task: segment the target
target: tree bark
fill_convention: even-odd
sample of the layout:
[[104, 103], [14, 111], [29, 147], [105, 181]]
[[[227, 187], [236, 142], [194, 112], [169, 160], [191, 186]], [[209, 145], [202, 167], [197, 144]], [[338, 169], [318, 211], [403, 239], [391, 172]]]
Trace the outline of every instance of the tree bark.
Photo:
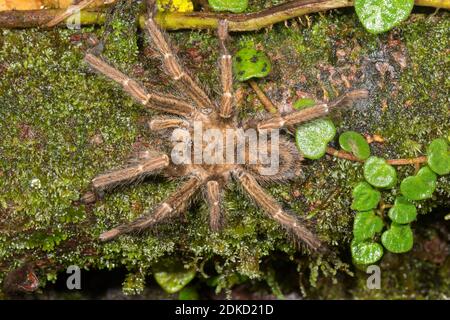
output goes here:
[[[157, 23], [166, 30], [189, 29], [216, 29], [220, 19], [229, 19], [229, 31], [253, 31], [268, 27], [276, 23], [312, 13], [334, 9], [353, 6], [353, 0], [304, 0], [289, 2], [256, 12], [252, 13], [239, 14], [217, 13], [202, 12], [184, 13], [163, 13], [159, 12], [156, 17]], [[23, 28], [38, 27], [43, 25], [61, 14], [65, 11], [63, 10], [42, 9], [44, 10], [8, 11], [0, 12], [0, 28]], [[102, 24], [105, 19], [104, 12], [99, 8], [94, 9], [89, 9], [81, 12], [80, 23], [82, 25]], [[450, 0], [416, 0], [415, 4], [419, 6], [428, 6], [438, 8], [450, 9]], [[142, 15], [139, 20], [141, 27], [144, 25], [145, 18]]]

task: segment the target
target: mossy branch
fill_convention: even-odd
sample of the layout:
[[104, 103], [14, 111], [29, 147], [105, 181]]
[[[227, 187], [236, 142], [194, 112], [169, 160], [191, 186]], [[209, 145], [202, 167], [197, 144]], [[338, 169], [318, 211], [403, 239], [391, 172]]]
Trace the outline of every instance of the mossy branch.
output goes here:
[[[158, 13], [155, 18], [158, 24], [163, 28], [168, 30], [187, 29], [217, 29], [218, 21], [222, 19], [229, 19], [229, 31], [253, 31], [268, 27], [274, 24], [307, 14], [334, 9], [353, 6], [353, 0], [304, 0], [284, 3], [258, 12], [241, 14], [229, 14], [204, 12], [182, 13]], [[59, 17], [65, 14], [66, 10], [33, 10], [31, 11], [8, 11], [0, 12], [0, 28], [25, 28], [42, 26]], [[80, 25], [103, 24], [106, 17], [103, 11], [93, 11], [91, 9], [81, 12]], [[450, 0], [416, 0], [415, 4], [421, 6], [426, 6], [438, 8], [450, 9]], [[142, 28], [145, 18], [142, 15], [139, 19]]]
[[[391, 165], [399, 166], [406, 165], [413, 165], [425, 163], [427, 162], [427, 157], [425, 156], [420, 156], [422, 157], [403, 159], [392, 159], [386, 160], [387, 163]], [[352, 154], [341, 150], [337, 150], [331, 147], [327, 147], [326, 152], [326, 153], [335, 157], [352, 161], [359, 162], [363, 162], [365, 161], [359, 159]]]

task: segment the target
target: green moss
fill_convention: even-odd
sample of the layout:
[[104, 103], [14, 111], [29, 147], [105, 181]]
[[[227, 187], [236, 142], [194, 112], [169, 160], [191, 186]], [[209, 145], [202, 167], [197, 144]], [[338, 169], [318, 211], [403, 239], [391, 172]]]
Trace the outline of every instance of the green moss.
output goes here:
[[[227, 290], [237, 284], [265, 281], [279, 293], [273, 278], [266, 270], [273, 268], [273, 256], [295, 266], [306, 281], [302, 282], [308, 292], [320, 292], [324, 278], [336, 279], [345, 265], [337, 258], [318, 258], [295, 246], [280, 227], [258, 210], [232, 185], [225, 198], [227, 223], [222, 233], [213, 235], [208, 229], [207, 208], [203, 205], [195, 206], [181, 218], [140, 236], [124, 236], [111, 243], [98, 243], [97, 238], [100, 233], [112, 226], [139, 216], [161, 200], [178, 186], [155, 177], [144, 184], [106, 195], [105, 199], [88, 208], [75, 202], [88, 187], [90, 179], [99, 173], [124, 163], [135, 147], [147, 144], [158, 147], [159, 140], [145, 130], [144, 120], [152, 116], [137, 105], [114, 84], [89, 70], [83, 62], [83, 45], [73, 41], [78, 31], [55, 29], [50, 31], [34, 30], [1, 30], [0, 37], [0, 229], [0, 280], [11, 270], [28, 261], [40, 261], [37, 271], [41, 282], [54, 281], [57, 274], [73, 263], [85, 269], [109, 269], [125, 267], [130, 273], [123, 286], [127, 293], [142, 292], [145, 277], [161, 259], [179, 259], [198, 268], [206, 261], [213, 264], [210, 278], [216, 291]], [[310, 16], [310, 27], [305, 19], [287, 28], [281, 24], [266, 32], [234, 35], [229, 49], [234, 53], [242, 42], [251, 40], [269, 55], [273, 63], [273, 72], [259, 84], [275, 102], [287, 106], [305, 93], [318, 100], [336, 97], [346, 90], [343, 74], [354, 88], [367, 87], [371, 93], [370, 99], [342, 112], [333, 119], [339, 132], [352, 130], [365, 134], [380, 134], [386, 143], [371, 145], [373, 155], [386, 158], [410, 157], [423, 153], [431, 140], [450, 130], [450, 122], [446, 105], [448, 80], [445, 65], [449, 19], [445, 12], [431, 17], [415, 16], [391, 33], [377, 37], [366, 33], [353, 14], [334, 11], [330, 14]], [[326, 156], [318, 161], [305, 161], [302, 174], [289, 185], [269, 187], [270, 192], [282, 203], [308, 222], [330, 248], [348, 262], [349, 244], [352, 237], [353, 213], [350, 208], [352, 186], [363, 180], [361, 164]], [[167, 80], [158, 69], [159, 62], [144, 52], [148, 41], [142, 41], [133, 21], [116, 13], [106, 26], [105, 56], [122, 70], [160, 91], [171, 91]], [[169, 34], [181, 58], [205, 85], [217, 91], [217, 40], [212, 32], [186, 31]], [[422, 214], [448, 202], [450, 197], [450, 177], [444, 176], [438, 178], [437, 198], [424, 201], [418, 212]], [[255, 116], [261, 108], [259, 102], [246, 85], [234, 84], [243, 97], [238, 107], [241, 118]], [[402, 70], [391, 56], [400, 46], [389, 47], [390, 36], [400, 40], [408, 66]], [[379, 61], [393, 65], [394, 79], [383, 78], [374, 66]], [[401, 167], [399, 171], [399, 180], [413, 173], [413, 167]], [[345, 285], [361, 296], [368, 294], [348, 280]], [[83, 28], [81, 32], [103, 36], [104, 29]], [[384, 201], [393, 203], [397, 189], [386, 193]], [[385, 297], [396, 296], [389, 287], [379, 293]], [[323, 295], [336, 296], [338, 292], [321, 291]], [[387, 108], [381, 108], [383, 99], [388, 101]]]

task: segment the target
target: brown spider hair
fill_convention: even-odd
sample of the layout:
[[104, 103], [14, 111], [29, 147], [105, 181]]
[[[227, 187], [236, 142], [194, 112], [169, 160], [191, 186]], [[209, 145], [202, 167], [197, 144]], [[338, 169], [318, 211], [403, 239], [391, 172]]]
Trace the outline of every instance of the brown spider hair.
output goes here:
[[[260, 163], [251, 163], [247, 161], [251, 154], [245, 154], [246, 163], [196, 164], [177, 164], [166, 154], [148, 155], [123, 168], [100, 175], [93, 179], [91, 184], [93, 191], [82, 197], [85, 202], [93, 201], [102, 193], [122, 184], [139, 181], [150, 175], [161, 174], [170, 178], [181, 178], [185, 180], [178, 189], [153, 209], [136, 220], [116, 227], [100, 235], [101, 241], [110, 240], [120, 235], [146, 229], [177, 215], [186, 210], [195, 195], [202, 192], [209, 208], [210, 216], [210, 227], [212, 231], [219, 231], [223, 223], [222, 197], [227, 185], [232, 181], [236, 182], [252, 201], [298, 240], [314, 250], [324, 247], [316, 235], [295, 215], [286, 211], [261, 185], [269, 183], [283, 183], [293, 178], [301, 168], [301, 156], [293, 143], [281, 136], [278, 143], [279, 153], [279, 171], [272, 175], [261, 175], [260, 170], [264, 166]], [[220, 102], [213, 101], [199, 84], [197, 80], [186, 71], [173, 52], [166, 37], [154, 21], [155, 1], [148, 2], [148, 14], [146, 22], [146, 29], [162, 61], [165, 73], [170, 77], [184, 98], [176, 97], [149, 91], [142, 85], [106, 63], [103, 59], [91, 53], [86, 54], [85, 61], [95, 70], [121, 85], [122, 89], [147, 108], [167, 115], [155, 118], [149, 123], [150, 130], [161, 132], [173, 131], [182, 128], [192, 133], [194, 122], [198, 121], [206, 128], [213, 128], [223, 132], [229, 129], [253, 129], [257, 132], [284, 128], [325, 116], [335, 108], [351, 104], [357, 99], [367, 96], [367, 90], [356, 90], [346, 94], [331, 103], [318, 104], [310, 108], [283, 115], [277, 114], [261, 120], [251, 120], [240, 123], [234, 111], [235, 100], [233, 91], [232, 58], [225, 43], [229, 40], [227, 20], [221, 20], [218, 26], [218, 34], [220, 54], [219, 62], [220, 80], [222, 89]]]

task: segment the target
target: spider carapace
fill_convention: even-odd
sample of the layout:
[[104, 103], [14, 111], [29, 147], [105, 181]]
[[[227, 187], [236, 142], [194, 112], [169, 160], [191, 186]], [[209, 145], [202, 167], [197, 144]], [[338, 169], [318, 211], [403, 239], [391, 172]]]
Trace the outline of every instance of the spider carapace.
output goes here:
[[[206, 151], [203, 140], [195, 145], [196, 128], [201, 127], [203, 131], [211, 129], [225, 136], [231, 133], [233, 145], [244, 130], [253, 130], [258, 134], [277, 131], [324, 116], [334, 109], [346, 105], [350, 105], [357, 99], [367, 97], [367, 90], [354, 90], [329, 103], [321, 103], [309, 108], [282, 115], [278, 114], [268, 116], [263, 119], [238, 120], [234, 111], [235, 99], [233, 90], [232, 57], [225, 46], [228, 40], [228, 20], [221, 20], [218, 25], [220, 82], [222, 91], [220, 101], [213, 101], [195, 79], [183, 67], [173, 52], [166, 37], [154, 21], [154, 1], [149, 1], [149, 8], [146, 20], [146, 30], [161, 59], [165, 72], [173, 81], [183, 98], [148, 91], [145, 87], [108, 64], [102, 59], [92, 53], [86, 54], [85, 61], [95, 70], [121, 85], [123, 89], [146, 108], [160, 112], [163, 116], [153, 118], [149, 123], [150, 130], [167, 134], [172, 133], [171, 138], [166, 140], [169, 146], [177, 145], [188, 134], [194, 136], [194, 144], [188, 144], [188, 151], [192, 151], [191, 161], [181, 162], [175, 159], [177, 152], [142, 157], [126, 167], [108, 172], [93, 178], [91, 185], [93, 194], [99, 195], [119, 185], [140, 180], [148, 175], [161, 174], [170, 178], [177, 178], [183, 181], [178, 189], [146, 214], [131, 222], [116, 227], [101, 234], [100, 239], [106, 241], [124, 234], [147, 229], [158, 223], [169, 219], [185, 211], [196, 194], [202, 193], [209, 208], [210, 229], [215, 232], [219, 231], [223, 221], [222, 198], [228, 184], [234, 182], [238, 184], [246, 195], [270, 217], [282, 226], [300, 242], [306, 244], [311, 250], [318, 250], [324, 247], [314, 232], [310, 231], [295, 214], [287, 212], [262, 186], [271, 183], [285, 183], [294, 177], [301, 167], [302, 157], [295, 146], [288, 138], [277, 135], [276, 144], [265, 143], [266, 155], [273, 155], [275, 146], [277, 150], [277, 170], [271, 174], [261, 173], [267, 166], [259, 161], [254, 162], [250, 161], [256, 150], [244, 147], [240, 156], [242, 161], [220, 161], [212, 164], [204, 161], [196, 161], [196, 156]], [[85, 195], [83, 199], [92, 199], [92, 196]]]

